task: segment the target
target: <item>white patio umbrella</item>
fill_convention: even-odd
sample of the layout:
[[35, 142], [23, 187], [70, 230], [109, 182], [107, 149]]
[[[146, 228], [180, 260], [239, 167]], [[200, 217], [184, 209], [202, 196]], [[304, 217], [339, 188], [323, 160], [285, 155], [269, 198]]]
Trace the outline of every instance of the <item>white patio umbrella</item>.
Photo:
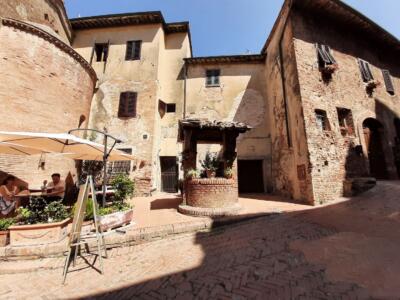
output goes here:
[[45, 151], [38, 149], [29, 147], [25, 147], [23, 146], [10, 143], [0, 142], [0, 154], [15, 155], [33, 155], [47, 153], [49, 152]]
[[16, 145], [36, 149], [47, 152], [60, 153], [82, 154], [95, 156], [98, 155], [103, 155], [104, 149], [103, 145], [80, 138], [70, 134], [48, 133], [22, 132], [12, 132], [0, 131], [0, 142], [10, 143]]
[[[125, 153], [119, 150], [115, 149], [113, 149], [109, 154], [108, 158], [106, 159], [109, 161], [126, 161], [135, 160], [135, 157], [131, 155]], [[104, 154], [100, 155], [82, 154], [68, 153], [64, 153], [66, 154], [61, 154], [65, 157], [77, 160], [103, 161], [103, 155]]]

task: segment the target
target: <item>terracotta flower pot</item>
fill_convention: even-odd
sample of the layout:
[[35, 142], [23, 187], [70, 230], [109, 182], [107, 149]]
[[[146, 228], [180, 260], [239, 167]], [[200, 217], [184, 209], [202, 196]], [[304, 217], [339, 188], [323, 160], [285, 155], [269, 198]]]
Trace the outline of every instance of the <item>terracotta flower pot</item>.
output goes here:
[[10, 242], [11, 246], [25, 246], [46, 244], [58, 242], [62, 240], [67, 236], [68, 230], [68, 225], [72, 219], [68, 218], [60, 222], [43, 224], [25, 225], [14, 225], [9, 227], [10, 237]]
[[103, 216], [100, 216], [99, 219], [100, 226], [103, 232], [114, 228], [129, 224], [132, 220], [133, 216], [133, 211], [131, 208], [130, 210], [117, 212]]
[[0, 231], [0, 247], [5, 247], [7, 245], [8, 239], [8, 233], [10, 232], [6, 231]]
[[208, 178], [215, 178], [216, 174], [217, 173], [213, 170], [206, 170], [207, 179]]

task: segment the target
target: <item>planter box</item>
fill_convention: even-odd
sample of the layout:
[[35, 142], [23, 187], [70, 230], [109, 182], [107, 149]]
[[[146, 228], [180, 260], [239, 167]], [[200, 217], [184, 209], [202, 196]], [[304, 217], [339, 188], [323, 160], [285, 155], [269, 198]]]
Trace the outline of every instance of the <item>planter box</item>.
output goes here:
[[42, 224], [28, 225], [16, 225], [9, 227], [10, 237], [10, 246], [25, 246], [47, 244], [52, 243], [56, 243], [62, 240], [67, 236], [68, 232], [68, 225], [72, 219], [68, 218], [63, 221], [55, 223]]
[[8, 241], [7, 239], [8, 237], [8, 233], [10, 232], [6, 231], [0, 231], [0, 247], [4, 247], [6, 246]]
[[102, 216], [99, 217], [99, 221], [102, 231], [107, 231], [114, 228], [129, 224], [131, 221], [133, 217], [133, 211], [131, 208], [130, 210], [117, 212], [108, 215]]

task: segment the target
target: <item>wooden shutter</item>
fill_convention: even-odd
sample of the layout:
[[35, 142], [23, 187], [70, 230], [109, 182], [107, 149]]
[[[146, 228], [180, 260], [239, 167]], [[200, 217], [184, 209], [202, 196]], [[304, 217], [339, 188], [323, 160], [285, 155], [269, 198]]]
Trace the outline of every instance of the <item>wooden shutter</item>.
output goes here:
[[96, 40], [95, 40], [92, 50], [90, 61], [90, 65], [92, 65], [94, 55], [95, 51], [96, 44]]
[[362, 77], [362, 78], [364, 82], [368, 82], [374, 79], [371, 71], [369, 65], [369, 63], [361, 59], [358, 60], [359, 64], [360, 70]]
[[317, 43], [316, 46], [318, 58], [321, 64], [324, 65], [336, 64], [336, 61], [331, 53], [331, 50], [329, 46], [320, 44]]
[[127, 98], [127, 93], [121, 93], [120, 95], [119, 108], [118, 113], [118, 117], [126, 117]]
[[140, 60], [141, 56], [141, 46], [142, 42], [140, 41], [135, 41], [134, 46], [134, 53], [133, 58], [137, 60]]
[[132, 60], [133, 43], [132, 41], [128, 41], [127, 44], [126, 53], [125, 60]]
[[390, 72], [387, 70], [382, 70], [382, 72], [386, 88], [387, 92], [391, 94], [394, 94], [394, 86], [391, 77]]
[[127, 108], [127, 115], [130, 117], [136, 117], [136, 107], [137, 97], [137, 93], [131, 92], [128, 93]]

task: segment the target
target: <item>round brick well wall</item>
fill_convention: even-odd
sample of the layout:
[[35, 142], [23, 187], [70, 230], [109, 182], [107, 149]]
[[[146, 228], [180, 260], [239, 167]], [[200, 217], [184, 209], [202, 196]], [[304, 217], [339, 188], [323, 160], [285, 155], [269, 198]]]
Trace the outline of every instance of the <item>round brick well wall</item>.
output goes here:
[[187, 193], [186, 197], [187, 205], [189, 206], [203, 208], [222, 208], [231, 207], [238, 203], [238, 192], [237, 185], [234, 179], [216, 178], [204, 178], [200, 179], [194, 179], [187, 181], [186, 192]]

